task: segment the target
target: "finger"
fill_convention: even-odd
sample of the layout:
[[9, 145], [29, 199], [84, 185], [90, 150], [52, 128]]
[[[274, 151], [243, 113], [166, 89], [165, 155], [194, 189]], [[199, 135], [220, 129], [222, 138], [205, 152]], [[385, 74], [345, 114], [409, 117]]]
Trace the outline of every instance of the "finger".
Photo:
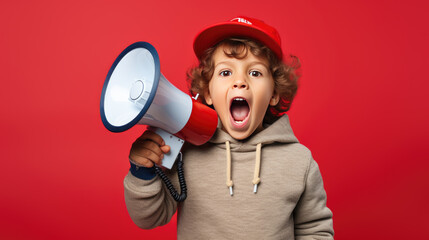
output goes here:
[[[164, 153], [163, 152], [159, 145], [156, 143], [152, 141], [148, 140], [139, 140], [135, 142], [132, 145], [131, 151], [138, 152], [141, 150], [146, 149], [153, 151], [156, 155], [160, 156]], [[141, 155], [145, 153], [140, 154]], [[163, 147], [165, 147], [164, 145]]]
[[154, 166], [154, 163], [148, 159], [146, 158], [135, 155], [130, 154], [130, 158], [132, 161], [133, 162], [139, 166], [144, 166], [142, 167], [150, 168]]
[[170, 152], [171, 148], [169, 145], [163, 145], [165, 146], [161, 146], [160, 149], [163, 153], [167, 153]]
[[162, 164], [163, 154], [159, 155], [155, 154], [154, 152], [149, 149], [140, 149], [135, 151], [130, 151], [129, 158], [137, 163], [147, 167], [152, 167], [154, 163], [155, 164], [160, 165]]
[[150, 130], [146, 130], [136, 141], [150, 140], [156, 143], [160, 146], [166, 145], [165, 144], [165, 143], [161, 136], [154, 132]]
[[134, 161], [134, 158], [141, 159], [147, 159], [158, 165], [162, 163], [163, 155], [163, 154], [159, 148], [160, 147], [156, 147], [157, 151], [159, 151], [159, 154], [158, 154], [153, 151], [153, 149], [144, 148], [140, 148], [136, 149], [137, 148], [132, 148], [130, 152], [130, 159], [131, 157]]

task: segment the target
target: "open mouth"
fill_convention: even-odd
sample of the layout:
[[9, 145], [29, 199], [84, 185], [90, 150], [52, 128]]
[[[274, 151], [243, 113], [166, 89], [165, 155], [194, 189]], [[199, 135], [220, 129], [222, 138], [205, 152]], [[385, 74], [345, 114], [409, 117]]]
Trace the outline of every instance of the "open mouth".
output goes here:
[[239, 97], [234, 97], [231, 103], [230, 110], [233, 122], [238, 125], [244, 125], [248, 118], [250, 112], [250, 108], [248, 103], [245, 98]]

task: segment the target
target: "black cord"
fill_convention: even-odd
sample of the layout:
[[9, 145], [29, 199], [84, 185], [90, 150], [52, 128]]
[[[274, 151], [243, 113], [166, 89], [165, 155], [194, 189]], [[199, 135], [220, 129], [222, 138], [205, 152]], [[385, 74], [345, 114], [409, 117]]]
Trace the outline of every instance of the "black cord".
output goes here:
[[162, 170], [161, 168], [155, 165], [155, 170], [156, 172], [163, 181], [166, 186], [170, 192], [175, 201], [180, 202], [184, 201], [187, 197], [187, 191], [186, 182], [184, 177], [183, 168], [182, 154], [180, 151], [178, 156], [179, 160], [177, 163], [177, 169], [181, 192], [180, 196], [169, 179]]

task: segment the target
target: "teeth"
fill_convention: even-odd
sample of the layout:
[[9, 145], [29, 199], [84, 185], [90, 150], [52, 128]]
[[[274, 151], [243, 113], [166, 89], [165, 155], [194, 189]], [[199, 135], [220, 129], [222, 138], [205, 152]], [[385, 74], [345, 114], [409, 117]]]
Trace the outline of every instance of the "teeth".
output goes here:
[[239, 124], [243, 123], [243, 121], [234, 121]]
[[234, 98], [234, 101], [245, 101], [245, 99], [243, 98]]

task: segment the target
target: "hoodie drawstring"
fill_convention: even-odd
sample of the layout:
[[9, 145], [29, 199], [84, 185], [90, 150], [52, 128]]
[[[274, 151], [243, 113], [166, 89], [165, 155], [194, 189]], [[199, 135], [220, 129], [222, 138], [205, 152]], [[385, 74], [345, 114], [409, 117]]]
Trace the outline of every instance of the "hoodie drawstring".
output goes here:
[[[258, 185], [261, 181], [260, 177], [261, 157], [261, 150], [262, 144], [258, 143], [256, 147], [256, 157], [255, 164], [254, 177], [252, 183], [254, 184], [254, 188], [253, 192], [256, 194], [257, 193]], [[226, 184], [230, 191], [230, 194], [232, 197], [233, 193], [233, 183], [231, 173], [232, 173], [231, 164], [231, 156], [230, 143], [231, 142], [227, 141], [225, 143], [226, 147], [227, 167], [227, 177]]]
[[254, 193], [257, 193], [258, 184], [260, 183], [260, 179], [259, 174], [260, 176], [261, 157], [261, 143], [258, 143], [257, 146], [256, 151], [256, 155], [255, 166], [253, 182], [252, 182], [254, 185]]
[[230, 146], [230, 142], [228, 141], [226, 141], [226, 147], [227, 153], [226, 151], [227, 157], [227, 179], [226, 183], [227, 187], [229, 187], [231, 197], [233, 194], [233, 185], [231, 173], [232, 172], [231, 167], [231, 157]]

